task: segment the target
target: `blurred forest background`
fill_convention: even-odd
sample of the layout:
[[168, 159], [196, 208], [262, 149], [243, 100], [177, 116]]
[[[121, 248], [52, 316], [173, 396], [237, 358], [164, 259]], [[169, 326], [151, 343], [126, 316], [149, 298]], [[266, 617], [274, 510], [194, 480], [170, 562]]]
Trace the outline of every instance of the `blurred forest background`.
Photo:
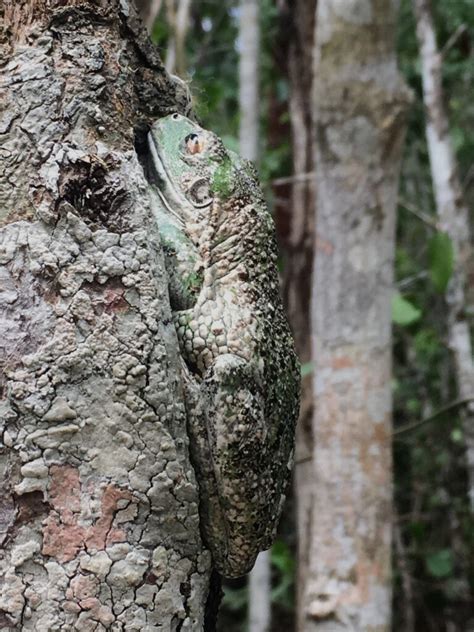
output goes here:
[[[394, 288], [391, 300], [393, 373], [384, 375], [393, 398], [393, 433], [384, 439], [393, 449], [393, 503], [379, 519], [392, 524], [392, 538], [375, 538], [374, 546], [391, 547], [392, 629], [407, 632], [465, 632], [474, 631], [474, 448], [472, 348], [469, 338], [474, 318], [474, 264], [468, 228], [474, 195], [474, 0], [402, 1], [394, 22], [387, 14], [388, 39], [395, 35], [394, 49], [401, 75], [411, 92], [401, 89], [399, 101], [406, 113], [397, 117], [393, 142], [399, 142], [401, 166], [396, 213], [396, 237], [394, 245]], [[321, 488], [311, 462], [318, 449], [312, 391], [317, 381], [318, 360], [311, 362], [311, 338], [317, 336], [318, 313], [311, 315], [311, 294], [319, 287], [311, 278], [316, 249], [325, 247], [314, 237], [318, 216], [318, 165], [325, 169], [324, 147], [318, 155], [317, 112], [323, 112], [315, 81], [323, 91], [330, 88], [315, 73], [325, 73], [324, 56], [332, 53], [315, 39], [315, 16], [322, 15], [325, 1], [293, 0], [141, 0], [143, 15], [169, 71], [188, 83], [201, 124], [218, 132], [228, 146], [257, 161], [270, 209], [275, 217], [280, 245], [283, 291], [302, 363], [304, 386], [294, 483], [278, 539], [268, 556], [261, 556], [253, 577], [226, 583], [219, 630], [233, 632], [387, 629], [353, 626], [342, 619], [331, 624], [331, 606], [326, 614], [309, 603], [318, 589], [307, 589], [317, 534], [312, 531], [311, 499]], [[438, 141], [427, 144], [426, 129], [430, 122], [438, 129]], [[371, 3], [349, 0], [347, 10], [358, 11]], [[439, 50], [430, 52], [430, 16]], [[374, 486], [386, 485], [390, 496], [390, 462], [387, 458], [388, 481], [374, 480]], [[344, 432], [345, 416], [333, 424], [333, 432]], [[396, 155], [385, 166], [397, 172]], [[357, 24], [350, 43], [357, 51]], [[395, 139], [406, 125], [405, 142]], [[437, 166], [436, 151], [448, 161]], [[319, 280], [319, 284], [337, 282], [332, 278]], [[429, 93], [429, 76], [435, 81]], [[323, 522], [324, 505], [318, 509]]]

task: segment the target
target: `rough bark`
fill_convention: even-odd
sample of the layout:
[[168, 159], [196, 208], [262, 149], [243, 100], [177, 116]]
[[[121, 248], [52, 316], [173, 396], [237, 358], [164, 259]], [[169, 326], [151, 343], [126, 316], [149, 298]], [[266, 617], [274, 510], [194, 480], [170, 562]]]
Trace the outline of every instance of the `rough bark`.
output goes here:
[[189, 459], [177, 340], [172, 322], [159, 237], [149, 210], [145, 179], [134, 148], [134, 128], [139, 135], [155, 117], [188, 108], [184, 92], [167, 76], [157, 55], [145, 38], [132, 6], [125, 0], [63, 2], [59, 0], [11, 0], [2, 5], [0, 145], [0, 414], [2, 428], [0, 521], [3, 546], [1, 559], [0, 626], [12, 630], [202, 630], [211, 561], [199, 534], [198, 491]]
[[[442, 83], [442, 59], [437, 47], [431, 4], [428, 0], [414, 0], [413, 4], [417, 21], [417, 35], [419, 44], [423, 90], [423, 97], [427, 115], [426, 132], [435, 200], [440, 225], [450, 236], [454, 251], [454, 271], [446, 293], [446, 301], [448, 309], [448, 329], [449, 345], [453, 354], [459, 399], [474, 398], [474, 368], [470, 329], [466, 311], [466, 287], [471, 246], [469, 218], [469, 211], [463, 199], [457, 163], [449, 132], [449, 121], [444, 102]], [[466, 406], [463, 422], [468, 472], [469, 495], [472, 511], [474, 511], [474, 402]]]
[[[287, 310], [294, 335], [297, 352], [303, 367], [311, 361], [310, 300], [313, 253], [313, 233], [315, 198], [312, 104], [311, 95], [313, 78], [312, 61], [316, 0], [297, 0], [281, 6], [281, 33], [286, 45], [284, 52], [289, 85], [289, 105], [293, 167], [288, 217], [280, 219], [287, 227], [283, 237], [286, 256], [283, 271], [283, 289]], [[314, 489], [312, 482], [312, 421], [313, 404], [311, 371], [302, 380], [301, 404], [296, 437], [296, 460], [294, 478], [294, 491], [296, 510], [297, 547], [297, 580], [296, 601], [297, 630], [304, 629], [304, 610], [302, 600], [308, 569], [311, 511]]]
[[397, 190], [408, 94], [398, 74], [394, 51], [395, 15], [396, 3], [392, 0], [319, 0], [316, 15], [314, 71], [316, 194], [316, 241], [312, 295], [312, 320], [315, 410], [313, 421], [314, 449], [314, 495], [308, 580], [305, 593], [305, 632], [348, 630], [379, 632], [390, 630], [391, 594], [391, 317], [391, 302]]

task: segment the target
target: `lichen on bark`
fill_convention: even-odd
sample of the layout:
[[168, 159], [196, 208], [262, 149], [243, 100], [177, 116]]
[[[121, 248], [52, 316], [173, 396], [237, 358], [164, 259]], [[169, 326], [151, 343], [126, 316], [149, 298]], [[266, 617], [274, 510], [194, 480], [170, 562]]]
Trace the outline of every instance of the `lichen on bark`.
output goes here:
[[158, 56], [149, 43], [132, 6], [127, 1], [96, 2], [25, 1], [4, 3], [1, 70], [0, 149], [0, 419], [2, 427], [0, 525], [3, 547], [0, 570], [4, 580], [0, 589], [0, 624], [12, 630], [202, 630], [211, 561], [200, 539], [197, 484], [189, 459], [178, 347], [171, 315], [159, 236], [149, 211], [146, 181], [133, 146], [151, 120], [172, 111], [187, 112], [187, 93], [165, 73]]

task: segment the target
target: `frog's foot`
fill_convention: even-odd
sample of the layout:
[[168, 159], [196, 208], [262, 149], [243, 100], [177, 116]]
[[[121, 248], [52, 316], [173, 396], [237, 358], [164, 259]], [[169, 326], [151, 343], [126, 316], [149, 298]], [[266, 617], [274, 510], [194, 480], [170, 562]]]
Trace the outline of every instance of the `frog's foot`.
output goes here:
[[259, 368], [254, 364], [232, 354], [225, 354], [218, 357], [205, 375], [201, 387], [202, 399], [206, 414], [207, 443], [209, 447], [208, 474], [212, 468], [213, 478], [206, 492], [206, 503], [202, 508], [202, 520], [205, 539], [213, 555], [214, 563], [221, 574], [228, 577], [236, 577], [244, 574], [250, 570], [259, 551], [268, 546], [273, 534], [273, 527], [270, 523], [268, 513], [269, 496], [268, 491], [271, 487], [271, 437], [265, 416], [264, 386]]

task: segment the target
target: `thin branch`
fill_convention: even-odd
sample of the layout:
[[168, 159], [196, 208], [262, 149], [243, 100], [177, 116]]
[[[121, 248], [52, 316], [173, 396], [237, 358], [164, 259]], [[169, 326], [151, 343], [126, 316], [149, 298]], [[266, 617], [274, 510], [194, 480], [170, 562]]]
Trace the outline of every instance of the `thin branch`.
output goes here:
[[428, 271], [424, 270], [423, 271], [401, 280], [396, 285], [398, 289], [403, 289], [410, 285], [414, 282], [418, 280], [427, 278], [428, 276]]
[[438, 221], [425, 213], [410, 203], [400, 198], [398, 200], [398, 204], [429, 226], [437, 231], [441, 230], [441, 227]]
[[448, 39], [446, 43], [441, 51], [441, 58], [444, 59], [446, 55], [449, 51], [456, 43], [461, 36], [467, 31], [467, 27], [465, 24], [461, 24]]
[[394, 528], [394, 540], [397, 564], [399, 569], [402, 583], [403, 593], [405, 603], [404, 612], [404, 632], [414, 632], [415, 630], [414, 597], [413, 585], [405, 548], [402, 537], [401, 530], [396, 521]]
[[456, 400], [448, 404], [442, 408], [427, 417], [423, 419], [403, 426], [394, 430], [392, 433], [393, 436], [397, 436], [406, 432], [414, 430], [432, 421], [443, 414], [461, 406], [468, 404], [474, 400], [474, 394], [468, 397]]
[[311, 461], [313, 457], [311, 456], [313, 455], [308, 455], [310, 456], [302, 457], [300, 458], [295, 460], [295, 466], [298, 465]]
[[274, 204], [277, 204], [284, 207], [288, 207], [289, 205], [289, 200], [285, 198], [278, 197], [274, 197], [273, 200]]
[[291, 176], [285, 177], [277, 178], [271, 181], [271, 184], [277, 186], [283, 185], [296, 182], [301, 182], [305, 181], [310, 180], [315, 176], [315, 171], [308, 172], [299, 174], [295, 174]]
[[222, 52], [229, 52], [235, 49], [234, 43], [227, 45], [222, 45], [214, 47], [208, 47], [215, 39], [216, 35], [220, 30], [227, 14], [225, 9], [218, 16], [213, 19], [212, 27], [206, 33], [203, 39], [201, 40], [199, 50], [196, 58], [194, 62], [194, 67], [199, 67], [205, 64], [206, 58], [207, 55], [211, 55]]

